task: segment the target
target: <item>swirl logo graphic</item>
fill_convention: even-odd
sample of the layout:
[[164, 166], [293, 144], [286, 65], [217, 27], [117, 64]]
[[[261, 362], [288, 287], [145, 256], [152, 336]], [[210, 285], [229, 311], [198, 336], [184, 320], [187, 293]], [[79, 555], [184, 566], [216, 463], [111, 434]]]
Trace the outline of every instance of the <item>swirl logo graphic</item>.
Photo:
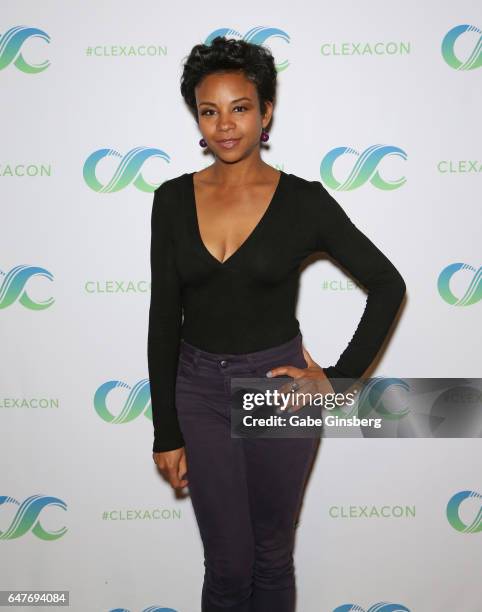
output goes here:
[[[121, 381], [109, 381], [101, 385], [94, 394], [94, 407], [98, 415], [107, 423], [118, 424], [128, 423], [144, 413], [146, 417], [152, 420], [152, 409], [150, 403], [150, 385], [148, 379], [142, 379], [132, 388], [127, 384]], [[107, 406], [107, 395], [116, 388], [129, 389], [130, 391], [120, 413], [116, 416], [111, 413]]]
[[0, 38], [0, 70], [4, 69], [12, 63], [21, 71], [30, 74], [35, 74], [43, 71], [48, 68], [50, 64], [49, 60], [46, 60], [42, 63], [37, 65], [28, 63], [24, 58], [21, 52], [22, 47], [28, 39], [36, 37], [40, 38], [50, 44], [50, 36], [44, 31], [39, 29], [26, 26], [15, 26], [6, 31]]
[[[150, 606], [150, 607], [144, 609], [142, 612], [177, 612], [176, 610], [171, 608], [154, 606]], [[130, 610], [121, 608], [117, 608], [109, 611], [110, 612], [130, 612]]]
[[[378, 144], [371, 146], [361, 153], [350, 147], [338, 147], [330, 151], [322, 160], [320, 166], [320, 174], [323, 182], [330, 188], [338, 191], [349, 190], [353, 190], [363, 185], [368, 181], [375, 187], [385, 190], [393, 190], [401, 187], [406, 181], [405, 176], [393, 182], [381, 178], [377, 168], [382, 159], [388, 156], [396, 156], [406, 160], [408, 155], [400, 148], [395, 146]], [[346, 154], [355, 154], [358, 158], [354, 166], [347, 179], [342, 183], [336, 180], [333, 174], [333, 165], [338, 158]]]
[[54, 303], [54, 299], [50, 298], [43, 302], [35, 301], [29, 297], [25, 288], [28, 281], [35, 276], [41, 276], [53, 281], [53, 276], [49, 271], [44, 268], [34, 266], [18, 265], [12, 269], [6, 274], [0, 271], [0, 275], [4, 277], [0, 286], [0, 309], [8, 307], [18, 300], [24, 307], [34, 310], [43, 310], [49, 307]]
[[[467, 264], [458, 262], [449, 265], [443, 269], [438, 278], [437, 287], [440, 295], [448, 304], [456, 306], [468, 306], [477, 303], [482, 297], [482, 285], [481, 281], [482, 271], [482, 266], [477, 269]], [[469, 270], [474, 273], [470, 282], [465, 292], [461, 298], [457, 298], [452, 292], [450, 288], [450, 281], [454, 274], [461, 270]]]
[[366, 611], [363, 607], [356, 604], [344, 604], [334, 609], [333, 612], [410, 612], [409, 608], [401, 604], [395, 604], [387, 602], [379, 602], [369, 607]]
[[[169, 155], [160, 149], [145, 147], [136, 147], [128, 152], [124, 157], [118, 152], [112, 149], [100, 149], [91, 154], [84, 163], [83, 172], [84, 179], [88, 186], [93, 190], [100, 193], [110, 193], [120, 191], [132, 183], [138, 189], [145, 192], [153, 192], [160, 184], [150, 184], [145, 181], [141, 173], [142, 167], [146, 160], [156, 156], [167, 162], [170, 161]], [[106, 185], [102, 185], [98, 180], [95, 173], [97, 165], [100, 161], [108, 157], [112, 157], [121, 158], [116, 170], [112, 178]]]
[[39, 517], [42, 511], [49, 506], [54, 506], [59, 507], [66, 511], [67, 507], [64, 501], [56, 497], [41, 495], [32, 495], [23, 501], [21, 505], [16, 499], [6, 496], [0, 496], [0, 506], [9, 503], [19, 506], [11, 523], [5, 532], [0, 532], [0, 539], [9, 540], [21, 537], [29, 531], [42, 540], [55, 540], [60, 538], [67, 532], [67, 528], [63, 527], [56, 531], [48, 531], [43, 528], [40, 522]]
[[358, 398], [358, 410], [355, 410], [360, 418], [369, 417], [373, 412], [383, 416], [384, 420], [394, 420], [401, 419], [407, 415], [410, 411], [410, 407], [406, 406], [401, 409], [396, 411], [390, 410], [390, 403], [384, 397], [387, 390], [396, 388], [408, 392], [410, 388], [409, 384], [401, 378], [394, 378], [374, 377], [363, 389]]
[[410, 406], [404, 404], [402, 398], [397, 404], [395, 409], [390, 408], [394, 405], [394, 398], [385, 396], [387, 392], [395, 390], [403, 392], [410, 392], [410, 385], [403, 379], [391, 377], [373, 377], [364, 385], [353, 404], [350, 410], [346, 410], [346, 407], [336, 407], [329, 411], [331, 415], [346, 418], [357, 416], [360, 418], [366, 418], [377, 414], [382, 416], [384, 421], [394, 421], [402, 419], [411, 411]]
[[[216, 36], [237, 37], [254, 44], [263, 45], [269, 38], [279, 38], [288, 43], [290, 42], [290, 37], [285, 31], [280, 29], [266, 26], [258, 26], [251, 29], [243, 35], [236, 30], [228, 28], [220, 28], [214, 31], [205, 39], [204, 44], [209, 45]], [[287, 68], [289, 64], [289, 60], [285, 60], [275, 64], [277, 72], [281, 72]]]
[[[447, 64], [452, 68], [459, 70], [473, 70], [482, 66], [482, 31], [476, 27], [468, 24], [463, 24], [453, 28], [447, 33], [443, 39], [441, 47], [442, 56]], [[474, 32], [479, 35], [478, 39], [475, 44], [468, 58], [464, 61], [459, 60], [455, 54], [454, 48], [457, 38], [468, 32]]]
[[464, 501], [470, 498], [474, 498], [482, 500], [482, 495], [473, 491], [465, 490], [454, 495], [449, 501], [447, 505], [446, 512], [447, 518], [451, 526], [456, 530], [463, 533], [476, 533], [482, 531], [482, 504], [480, 507], [476, 515], [471, 523], [467, 525], [462, 521], [459, 515], [459, 507]]

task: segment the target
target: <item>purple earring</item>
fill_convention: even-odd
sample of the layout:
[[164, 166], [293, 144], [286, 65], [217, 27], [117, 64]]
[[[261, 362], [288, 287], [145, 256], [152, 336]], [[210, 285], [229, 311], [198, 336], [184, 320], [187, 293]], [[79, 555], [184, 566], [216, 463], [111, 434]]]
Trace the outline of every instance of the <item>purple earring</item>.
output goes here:
[[207, 143], [203, 137], [201, 140], [200, 138], [199, 145], [204, 148], [207, 147]]
[[261, 142], [267, 142], [269, 139], [269, 134], [263, 127], [261, 136], [260, 138]]

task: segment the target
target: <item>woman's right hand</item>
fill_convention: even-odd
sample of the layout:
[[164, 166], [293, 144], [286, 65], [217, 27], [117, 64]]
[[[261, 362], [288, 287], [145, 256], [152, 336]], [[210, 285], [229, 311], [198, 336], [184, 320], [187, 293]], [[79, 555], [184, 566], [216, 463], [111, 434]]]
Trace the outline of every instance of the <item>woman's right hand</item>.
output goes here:
[[185, 450], [184, 446], [177, 449], [161, 452], [153, 452], [153, 459], [160, 471], [174, 489], [182, 488], [188, 485], [188, 479], [181, 479], [187, 472], [187, 462]]

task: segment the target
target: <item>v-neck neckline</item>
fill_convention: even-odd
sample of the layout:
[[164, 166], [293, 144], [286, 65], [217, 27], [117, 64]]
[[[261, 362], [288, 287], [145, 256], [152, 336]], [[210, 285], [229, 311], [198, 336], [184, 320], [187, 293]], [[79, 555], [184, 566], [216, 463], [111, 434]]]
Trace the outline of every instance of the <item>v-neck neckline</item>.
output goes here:
[[275, 189], [268, 205], [260, 219], [253, 229], [248, 235], [237, 249], [225, 260], [221, 261], [214, 256], [207, 248], [203, 240], [201, 235], [197, 211], [195, 191], [193, 175], [196, 171], [185, 173], [189, 183], [189, 197], [191, 210], [195, 228], [196, 237], [201, 248], [205, 255], [219, 267], [226, 267], [240, 252], [244, 250], [249, 242], [251, 242], [260, 229], [266, 222], [268, 218], [274, 209], [284, 180], [286, 178], [286, 174], [283, 170], [279, 170], [280, 174], [277, 185]]

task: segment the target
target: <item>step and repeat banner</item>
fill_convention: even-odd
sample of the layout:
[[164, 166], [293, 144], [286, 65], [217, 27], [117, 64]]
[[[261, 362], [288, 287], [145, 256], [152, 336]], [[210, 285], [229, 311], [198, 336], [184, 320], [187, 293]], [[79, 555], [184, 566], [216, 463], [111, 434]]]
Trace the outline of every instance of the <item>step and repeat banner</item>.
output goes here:
[[[480, 377], [481, 281], [481, 174], [482, 5], [474, 0], [454, 3], [308, 2], [181, 3], [139, 0], [133, 5], [110, 0], [71, 2], [29, 0], [5, 4], [0, 14], [0, 77], [2, 97], [0, 294], [2, 363], [0, 373], [1, 476], [0, 481], [0, 590], [6, 603], [10, 592], [29, 592], [41, 611], [66, 602], [74, 612], [152, 611], [199, 612], [204, 557], [188, 489], [177, 493], [163, 480], [152, 459], [152, 423], [147, 366], [147, 328], [150, 291], [149, 244], [153, 190], [167, 179], [211, 165], [213, 158], [198, 145], [201, 135], [179, 92], [182, 63], [193, 46], [221, 34], [269, 46], [278, 69], [278, 99], [263, 159], [280, 170], [322, 182], [356, 224], [392, 261], [406, 280], [408, 295], [370, 375], [380, 382], [372, 413], [383, 413], [383, 394], [411, 377], [459, 379], [463, 391], [465, 377]], [[300, 516], [295, 553], [299, 612], [392, 611], [482, 611], [482, 454], [479, 431], [446, 438], [415, 427], [407, 438], [358, 436], [323, 439], [309, 479]], [[354, 333], [366, 303], [367, 292], [335, 262], [320, 256], [302, 269], [297, 310], [306, 348], [320, 366], [334, 365]]]

